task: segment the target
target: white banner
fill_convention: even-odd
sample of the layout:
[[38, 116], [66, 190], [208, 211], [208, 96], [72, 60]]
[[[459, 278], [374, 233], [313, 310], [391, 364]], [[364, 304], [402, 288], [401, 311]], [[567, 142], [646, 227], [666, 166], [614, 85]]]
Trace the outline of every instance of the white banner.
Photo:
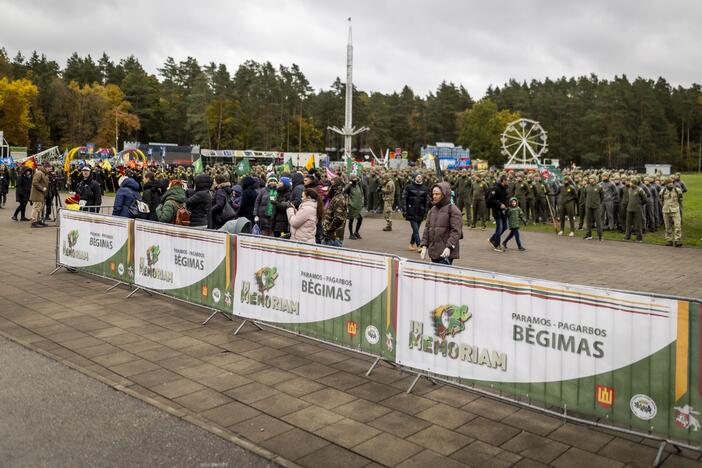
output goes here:
[[352, 312], [369, 303], [388, 289], [391, 258], [383, 256], [360, 252], [253, 236], [237, 236], [236, 274], [234, 296], [234, 313], [240, 316], [278, 323], [308, 323], [335, 318]]
[[196, 229], [160, 223], [135, 220], [135, 284], [147, 288], [158, 290], [168, 290], [189, 287], [205, 279], [218, 268], [226, 256], [227, 233]]
[[[129, 219], [85, 212], [63, 209], [59, 211], [60, 225], [59, 235], [58, 256], [59, 263], [66, 266], [80, 268], [98, 265], [110, 259], [123, 248], [129, 237]], [[122, 263], [120, 275], [124, 274], [124, 267]]]
[[397, 363], [444, 376], [492, 382], [552, 382], [591, 376], [625, 367], [651, 355], [674, 341], [677, 333], [677, 301], [538, 280], [521, 279], [516, 277], [422, 263], [402, 261], [399, 276]]

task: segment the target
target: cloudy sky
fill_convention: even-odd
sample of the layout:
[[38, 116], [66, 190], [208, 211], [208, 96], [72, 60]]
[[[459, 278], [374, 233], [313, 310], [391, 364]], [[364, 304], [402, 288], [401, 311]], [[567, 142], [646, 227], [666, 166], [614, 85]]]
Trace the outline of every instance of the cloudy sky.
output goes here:
[[359, 89], [388, 92], [407, 84], [423, 95], [445, 80], [463, 84], [474, 97], [481, 97], [489, 84], [498, 85], [512, 78], [524, 80], [595, 73], [604, 78], [620, 74], [655, 78], [662, 75], [676, 86], [702, 82], [702, 0], [583, 0], [553, 1], [384, 0], [278, 0], [217, 1], [149, 0], [0, 0], [0, 43], [12, 57], [18, 50], [27, 55], [36, 49], [62, 64], [73, 51], [98, 57], [105, 51], [114, 59], [134, 54], [152, 74], [169, 55], [179, 60], [192, 55], [201, 63], [213, 61], [226, 64], [232, 72], [243, 60], [271, 61], [274, 65], [297, 63], [315, 88], [327, 88], [337, 76], [345, 76], [346, 17], [352, 16], [355, 55], [354, 80]]

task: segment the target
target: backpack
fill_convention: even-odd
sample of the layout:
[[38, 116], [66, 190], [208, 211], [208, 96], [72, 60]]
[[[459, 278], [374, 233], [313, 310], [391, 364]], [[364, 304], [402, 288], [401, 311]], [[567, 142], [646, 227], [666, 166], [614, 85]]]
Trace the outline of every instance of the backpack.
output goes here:
[[128, 213], [130, 218], [135, 219], [149, 219], [150, 214], [150, 210], [149, 205], [142, 200], [140, 195], [139, 194], [133, 199], [128, 208]]
[[185, 226], [189, 226], [190, 222], [191, 212], [186, 209], [185, 204], [181, 204], [171, 200], [173, 202], [177, 209], [175, 216], [173, 220], [173, 224]]

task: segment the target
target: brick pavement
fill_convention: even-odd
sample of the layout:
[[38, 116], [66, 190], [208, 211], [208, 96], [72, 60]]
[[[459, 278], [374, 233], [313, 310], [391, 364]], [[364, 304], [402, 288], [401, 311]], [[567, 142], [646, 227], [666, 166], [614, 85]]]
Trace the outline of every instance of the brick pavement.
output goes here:
[[[9, 337], [202, 427], [245, 444], [255, 444], [301, 466], [487, 466], [496, 467], [649, 466], [656, 453], [655, 443], [635, 437], [584, 427], [445, 385], [435, 385], [422, 379], [411, 396], [404, 393], [413, 376], [384, 366], [365, 377], [371, 359], [283, 332], [245, 328], [239, 336], [232, 336], [232, 323], [218, 317], [205, 327], [199, 324], [208, 314], [203, 310], [159, 297], [139, 294], [125, 301], [126, 290], [120, 287], [106, 294], [106, 281], [64, 271], [48, 277], [53, 266], [55, 229], [31, 230], [26, 223], [12, 223], [7, 209], [0, 218], [0, 250], [4, 253], [0, 268], [0, 333]], [[480, 233], [467, 232], [462, 247], [470, 265], [488, 270], [496, 258], [512, 260], [492, 269], [599, 285], [599, 275], [586, 270], [599, 264], [593, 255], [584, 255], [586, 243], [579, 239], [538, 238], [536, 234], [525, 236], [529, 252], [496, 254], [482, 246]], [[661, 283], [670, 275], [677, 275], [681, 293], [694, 294], [694, 261], [702, 252], [684, 248], [681, 252], [654, 246], [607, 243], [586, 246], [601, 249], [617, 258], [603, 261], [597, 272], [612, 272], [610, 264], [620, 265], [622, 274], [611, 275], [610, 286], [623, 288], [639, 284], [648, 289], [668, 292]], [[396, 242], [379, 230], [380, 221], [368, 220], [364, 225], [367, 239], [346, 245], [382, 249]], [[700, 466], [698, 452], [667, 450], [664, 466]], [[646, 252], [645, 271], [629, 279], [627, 265]], [[573, 245], [588, 267], [580, 276], [568, 261]], [[669, 255], [678, 255], [677, 273], [669, 273]], [[544, 262], [539, 244], [557, 260]], [[396, 222], [398, 237], [406, 234]], [[389, 252], [405, 253], [395, 245]]]

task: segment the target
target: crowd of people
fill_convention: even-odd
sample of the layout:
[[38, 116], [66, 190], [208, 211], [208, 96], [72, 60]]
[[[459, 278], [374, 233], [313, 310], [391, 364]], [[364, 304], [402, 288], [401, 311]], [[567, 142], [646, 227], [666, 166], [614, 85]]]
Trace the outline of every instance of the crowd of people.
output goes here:
[[103, 193], [116, 191], [110, 214], [192, 226], [201, 229], [217, 229], [340, 246], [347, 240], [361, 239], [363, 219], [369, 213], [383, 213], [385, 224], [383, 231], [390, 232], [399, 212], [411, 226], [408, 249], [437, 262], [450, 263], [459, 255], [459, 241], [463, 236], [463, 227], [486, 230], [490, 222], [496, 228], [488, 240], [492, 249], [502, 253], [513, 238], [519, 250], [525, 250], [519, 230], [520, 226], [532, 223], [552, 223], [558, 234], [573, 237], [581, 229], [583, 238], [603, 240], [603, 231], [620, 231], [624, 239], [641, 241], [645, 232], [653, 232], [664, 226], [667, 245], [682, 246], [683, 199], [687, 189], [679, 174], [670, 177], [642, 175], [626, 171], [564, 169], [562, 179], [552, 176], [545, 179], [537, 172], [461, 169], [438, 172], [422, 168], [388, 169], [381, 167], [365, 168], [361, 174], [337, 175], [328, 169], [296, 170], [272, 170], [270, 166], [253, 166], [248, 174], [239, 176], [233, 165], [217, 164], [196, 175], [192, 167], [148, 166], [140, 168], [75, 166], [66, 174], [61, 166], [46, 163], [34, 170], [22, 167], [13, 173], [0, 165], [0, 207], [4, 205], [9, 186], [15, 185], [18, 205], [12, 220], [26, 220], [26, 204], [32, 204], [31, 227], [44, 227], [55, 211], [59, 189], [65, 188], [72, 193], [65, 201], [67, 208], [99, 211]]

